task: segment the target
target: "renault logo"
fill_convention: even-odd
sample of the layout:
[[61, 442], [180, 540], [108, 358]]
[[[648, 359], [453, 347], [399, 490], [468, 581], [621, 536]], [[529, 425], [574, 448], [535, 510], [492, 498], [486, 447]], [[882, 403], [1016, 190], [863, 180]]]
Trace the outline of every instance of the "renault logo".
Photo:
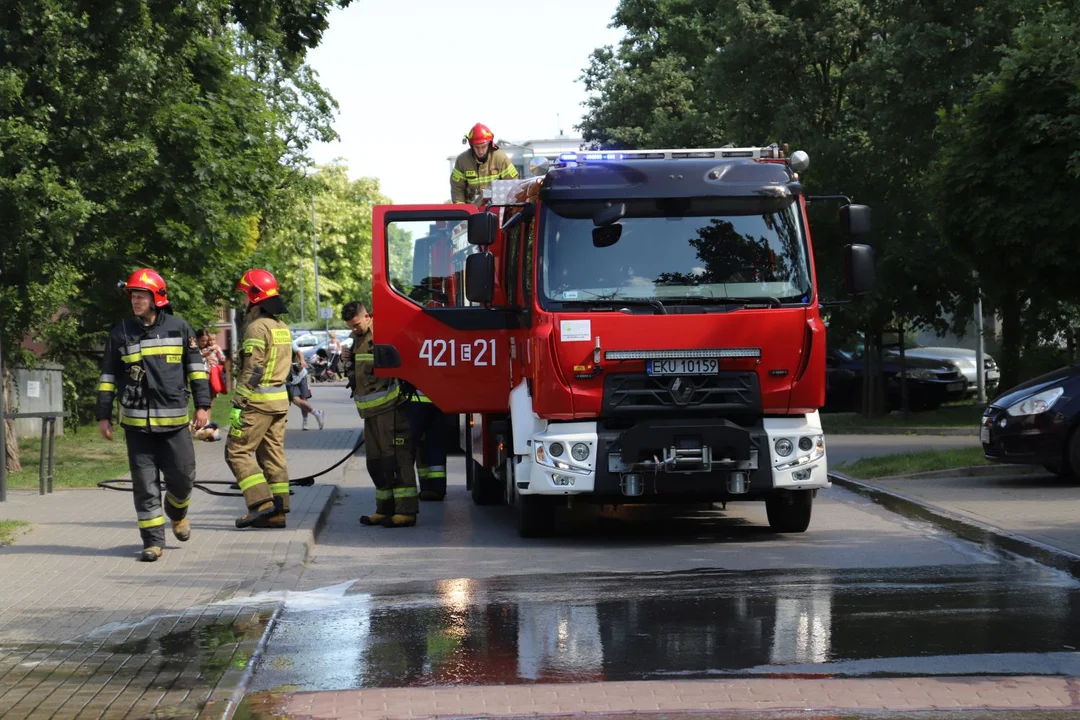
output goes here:
[[678, 405], [685, 405], [690, 399], [694, 391], [693, 385], [689, 382], [684, 382], [682, 378], [676, 378], [671, 384], [669, 388], [674, 402]]

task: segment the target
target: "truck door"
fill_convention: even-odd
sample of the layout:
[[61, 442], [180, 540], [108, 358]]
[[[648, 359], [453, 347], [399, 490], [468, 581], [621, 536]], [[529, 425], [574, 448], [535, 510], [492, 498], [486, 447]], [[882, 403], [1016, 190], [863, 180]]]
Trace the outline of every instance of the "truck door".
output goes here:
[[[471, 205], [442, 205], [376, 206], [373, 213], [372, 292], [377, 375], [401, 378], [417, 387], [445, 413], [480, 413], [503, 412], [508, 408], [510, 375], [509, 333], [519, 320], [508, 308], [497, 276], [495, 300], [490, 306], [473, 305], [465, 298], [465, 258], [486, 249], [468, 243], [467, 219], [479, 210]], [[496, 254], [496, 268], [500, 268], [501, 239], [485, 250]]]

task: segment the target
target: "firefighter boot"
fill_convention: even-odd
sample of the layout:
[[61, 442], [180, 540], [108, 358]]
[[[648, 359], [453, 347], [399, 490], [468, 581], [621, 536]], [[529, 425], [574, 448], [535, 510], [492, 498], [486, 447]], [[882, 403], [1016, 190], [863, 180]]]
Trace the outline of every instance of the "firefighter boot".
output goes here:
[[367, 526], [384, 525], [390, 516], [376, 512], [370, 515], [362, 515], [359, 520], [360, 524]]
[[255, 528], [270, 529], [282, 529], [286, 527], [286, 519], [285, 515], [289, 510], [283, 507], [283, 499], [275, 494], [274, 500], [275, 510], [274, 514], [268, 517], [259, 519], [252, 523], [251, 527]]
[[235, 526], [239, 529], [247, 528], [255, 523], [256, 521], [266, 519], [275, 514], [276, 510], [275, 503], [271, 500], [267, 500], [260, 504], [254, 508], [248, 510], [246, 513], [235, 520]]
[[162, 548], [155, 546], [151, 546], [143, 549], [138, 559], [143, 562], [155, 562], [162, 554]]
[[396, 514], [384, 519], [381, 524], [385, 527], [389, 528], [402, 527], [411, 527], [416, 525], [416, 515]]
[[189, 541], [191, 533], [190, 524], [186, 517], [172, 522], [172, 531], [177, 540], [181, 542]]

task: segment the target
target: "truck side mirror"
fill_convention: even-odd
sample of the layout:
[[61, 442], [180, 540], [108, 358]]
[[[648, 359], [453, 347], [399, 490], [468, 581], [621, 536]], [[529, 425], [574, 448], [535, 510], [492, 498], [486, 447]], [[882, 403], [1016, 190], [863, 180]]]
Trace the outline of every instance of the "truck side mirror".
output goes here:
[[874, 251], [871, 246], [863, 244], [849, 244], [844, 247], [843, 257], [844, 284], [847, 294], [856, 297], [866, 295], [873, 289], [875, 278]]
[[468, 219], [468, 242], [473, 245], [484, 247], [489, 246], [493, 244], [499, 227], [497, 214], [486, 212], [470, 215]]
[[484, 251], [472, 254], [466, 258], [465, 271], [465, 296], [471, 302], [485, 304], [490, 304], [494, 298], [495, 270], [495, 259], [492, 253]]
[[871, 229], [871, 212], [869, 207], [865, 205], [851, 204], [847, 204], [840, 207], [840, 212], [843, 231], [846, 237], [852, 238], [862, 236], [868, 234]]

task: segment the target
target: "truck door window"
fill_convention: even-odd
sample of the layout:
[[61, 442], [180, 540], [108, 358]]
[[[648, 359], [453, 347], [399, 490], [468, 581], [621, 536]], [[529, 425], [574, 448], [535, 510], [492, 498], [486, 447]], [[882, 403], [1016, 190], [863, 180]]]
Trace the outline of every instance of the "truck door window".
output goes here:
[[391, 286], [399, 293], [421, 307], [459, 307], [468, 305], [464, 297], [464, 275], [465, 257], [477, 249], [467, 243], [465, 222], [439, 221], [389, 222], [386, 230], [388, 266], [386, 272]]

